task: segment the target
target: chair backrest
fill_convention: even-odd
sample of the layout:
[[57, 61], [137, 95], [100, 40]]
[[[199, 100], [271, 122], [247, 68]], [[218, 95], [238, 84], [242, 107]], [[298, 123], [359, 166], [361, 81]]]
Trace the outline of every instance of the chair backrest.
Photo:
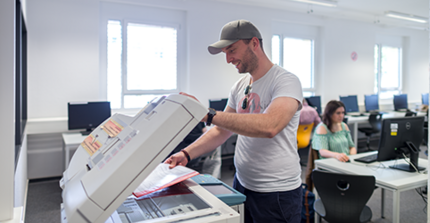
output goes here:
[[381, 130], [382, 122], [382, 115], [384, 114], [380, 113], [371, 113], [368, 120], [370, 125], [371, 125], [373, 129], [379, 131]]
[[297, 143], [298, 149], [306, 148], [309, 145], [313, 128], [314, 124], [315, 123], [310, 123], [312, 124], [301, 125], [301, 123], [298, 127], [297, 134]]
[[373, 193], [375, 186], [375, 176], [354, 175], [326, 172], [319, 170], [314, 170], [312, 174], [313, 182], [324, 206], [326, 213], [324, 219], [330, 222], [347, 222], [349, 223], [360, 222], [360, 215], [370, 197]]
[[315, 160], [319, 159], [319, 152], [316, 150], [312, 149], [312, 145], [310, 145], [309, 148], [308, 157], [308, 161], [306, 169], [306, 174], [305, 179], [306, 183], [308, 186], [308, 190], [313, 191], [314, 185], [312, 179], [312, 173], [315, 168]]

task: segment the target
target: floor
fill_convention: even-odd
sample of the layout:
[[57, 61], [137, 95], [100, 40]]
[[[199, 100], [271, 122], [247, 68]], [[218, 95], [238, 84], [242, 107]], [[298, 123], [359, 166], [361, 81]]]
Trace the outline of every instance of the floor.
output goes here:
[[61, 192], [63, 192], [59, 186], [59, 182], [60, 178], [50, 178], [48, 179], [38, 180], [34, 180], [30, 181], [28, 188], [27, 203], [25, 218], [25, 223], [56, 223], [60, 222], [61, 218], [60, 211], [60, 205], [62, 202]]
[[[51, 179], [34, 180], [30, 181], [28, 191], [25, 223], [41, 223], [60, 222], [60, 205], [62, 201], [61, 194], [61, 190], [58, 183], [61, 178], [49, 178]], [[410, 190], [401, 193], [401, 202], [400, 207], [402, 211], [400, 215], [400, 222], [405, 223], [422, 223], [427, 222], [427, 194], [420, 195], [420, 190]], [[392, 193], [388, 191], [386, 193], [385, 219], [382, 219], [380, 214], [381, 210], [380, 189], [375, 189], [374, 193], [367, 204], [371, 209], [373, 213], [372, 222], [377, 223], [386, 223], [391, 222], [392, 210]], [[234, 168], [232, 164], [232, 160], [223, 160], [221, 175], [221, 180], [227, 184], [232, 185], [234, 174]], [[427, 158], [427, 156], [423, 153], [428, 149], [422, 146], [420, 157]], [[304, 152], [300, 152], [304, 164], [305, 163], [307, 154]], [[304, 179], [305, 171], [305, 167], [302, 165], [302, 179]]]

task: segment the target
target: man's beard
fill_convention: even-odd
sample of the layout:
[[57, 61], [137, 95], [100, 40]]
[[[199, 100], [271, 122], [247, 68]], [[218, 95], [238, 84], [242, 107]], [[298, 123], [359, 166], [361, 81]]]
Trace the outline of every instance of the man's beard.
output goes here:
[[256, 70], [256, 69], [258, 66], [258, 60], [257, 56], [253, 53], [249, 47], [248, 47], [244, 54], [244, 56], [241, 62], [242, 64], [242, 66], [240, 70], [239, 68], [239, 73], [251, 73]]

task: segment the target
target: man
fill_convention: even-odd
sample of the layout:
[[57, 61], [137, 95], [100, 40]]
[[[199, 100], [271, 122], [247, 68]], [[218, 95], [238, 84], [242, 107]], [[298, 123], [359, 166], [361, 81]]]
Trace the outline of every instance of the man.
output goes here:
[[251, 22], [243, 20], [227, 23], [222, 30], [220, 40], [207, 48], [212, 55], [224, 52], [228, 63], [232, 63], [240, 73], [250, 73], [239, 80], [232, 88], [229, 96], [228, 105], [223, 112], [211, 110], [203, 120], [208, 124], [212, 123], [216, 125], [208, 131], [192, 144], [180, 152], [175, 154], [165, 161], [172, 168], [177, 165], [186, 165], [189, 160], [216, 148], [229, 138], [233, 132], [238, 134], [234, 160], [236, 169], [236, 173], [233, 187], [247, 196], [245, 204], [245, 222], [300, 222], [301, 200], [302, 195], [301, 182], [301, 171], [297, 149], [296, 133], [298, 127], [301, 104], [303, 98], [301, 84], [297, 77], [271, 62], [263, 51], [261, 34]]

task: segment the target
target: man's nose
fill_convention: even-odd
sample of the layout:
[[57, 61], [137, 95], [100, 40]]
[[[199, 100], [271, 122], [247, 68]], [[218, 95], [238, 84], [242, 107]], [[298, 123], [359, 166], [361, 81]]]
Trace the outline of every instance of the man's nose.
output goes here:
[[226, 59], [227, 63], [231, 63], [233, 61], [233, 57], [227, 53], [226, 55]]

